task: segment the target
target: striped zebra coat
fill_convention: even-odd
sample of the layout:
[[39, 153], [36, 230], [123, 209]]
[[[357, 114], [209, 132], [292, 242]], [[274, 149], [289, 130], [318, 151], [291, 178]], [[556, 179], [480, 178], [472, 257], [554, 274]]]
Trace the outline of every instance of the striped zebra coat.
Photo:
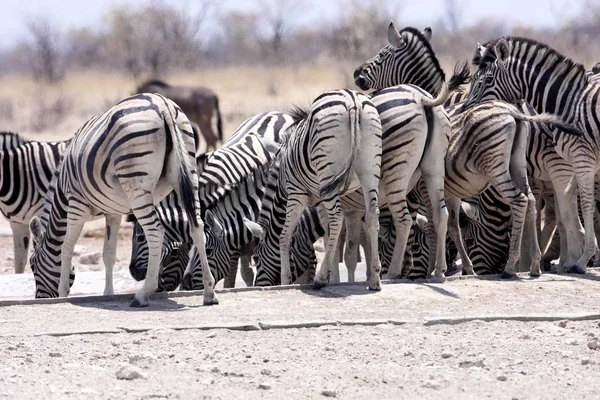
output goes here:
[[[595, 175], [600, 169], [600, 128], [599, 124], [600, 106], [596, 100], [600, 91], [600, 80], [589, 79], [583, 66], [562, 55], [547, 45], [530, 39], [515, 37], [507, 37], [489, 41], [483, 45], [479, 45], [472, 60], [477, 68], [465, 107], [466, 108], [485, 100], [496, 99], [511, 101], [522, 99], [528, 102], [539, 112], [547, 112], [558, 115], [567, 122], [573, 124], [586, 133], [581, 139], [562, 133], [555, 138], [555, 150], [572, 165], [577, 186], [569, 185], [567, 179], [558, 187], [554, 181], [559, 214], [567, 233], [567, 255], [563, 264], [570, 272], [585, 273], [588, 262], [594, 254], [596, 246], [594, 227]], [[577, 189], [579, 193], [584, 218], [585, 236], [582, 243], [577, 220]]]
[[116, 256], [116, 247], [121, 216], [133, 212], [144, 230], [149, 244], [148, 274], [143, 286], [136, 294], [130, 306], [147, 306], [149, 297], [158, 287], [159, 266], [164, 232], [153, 206], [174, 189], [183, 201], [183, 207], [191, 221], [193, 241], [200, 251], [204, 272], [204, 304], [218, 304], [214, 291], [214, 281], [206, 259], [204, 237], [198, 197], [198, 179], [194, 157], [196, 147], [190, 122], [174, 103], [158, 94], [140, 94], [123, 100], [103, 114], [89, 119], [73, 138], [53, 179], [53, 185], [48, 194], [41, 219], [34, 217], [30, 224], [34, 245], [31, 264], [35, 276], [37, 297], [67, 296], [70, 288], [70, 277], [73, 249], [85, 222], [95, 216], [104, 215], [106, 219], [106, 231], [103, 255], [106, 272], [105, 294], [113, 294], [112, 271]]
[[0, 176], [2, 177], [0, 189], [0, 211], [10, 224], [12, 232], [14, 249], [14, 269], [17, 274], [23, 273], [27, 262], [27, 255], [30, 241], [29, 222], [32, 217], [41, 215], [46, 193], [54, 172], [69, 141], [53, 142], [26, 141], [16, 133], [0, 133]]

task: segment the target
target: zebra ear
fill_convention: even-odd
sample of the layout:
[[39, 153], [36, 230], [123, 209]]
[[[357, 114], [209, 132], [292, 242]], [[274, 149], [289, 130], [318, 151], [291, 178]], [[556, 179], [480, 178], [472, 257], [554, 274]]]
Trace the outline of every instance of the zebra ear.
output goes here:
[[214, 214], [209, 210], [207, 210], [205, 214], [205, 220], [206, 224], [218, 237], [222, 237], [224, 229], [223, 228], [219, 221], [215, 218]]
[[390, 21], [390, 23], [388, 27], [388, 41], [391, 46], [398, 48], [402, 47], [406, 44], [405, 43], [403, 39], [393, 23], [393, 21]]
[[244, 217], [243, 222], [244, 220], [244, 225], [249, 229], [253, 236], [257, 237], [259, 240], [263, 240], [265, 235], [264, 231], [260, 225]]
[[212, 154], [212, 152], [202, 154], [196, 156], [196, 161], [197, 171], [198, 175], [201, 175], [204, 171]]
[[423, 36], [425, 37], [428, 42], [430, 42], [432, 35], [432, 30], [431, 26], [426, 26], [422, 32]]
[[502, 39], [499, 39], [495, 46], [495, 51], [497, 59], [501, 64], [505, 64], [508, 60], [509, 54], [509, 45], [505, 38], [500, 38]]
[[465, 202], [461, 202], [461, 210], [466, 216], [468, 218], [471, 220], [477, 221], [478, 219], [478, 211], [476, 207], [476, 206], [470, 204]]
[[29, 225], [31, 234], [35, 245], [37, 246], [42, 240], [44, 235], [44, 231], [40, 220], [37, 216], [34, 216], [31, 220]]

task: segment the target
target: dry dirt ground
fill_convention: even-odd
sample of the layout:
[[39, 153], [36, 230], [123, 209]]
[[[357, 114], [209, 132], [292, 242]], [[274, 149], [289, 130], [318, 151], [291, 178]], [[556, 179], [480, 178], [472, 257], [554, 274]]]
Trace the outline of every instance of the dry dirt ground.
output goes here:
[[[342, 399], [391, 398], [534, 399], [597, 398], [600, 387], [600, 350], [595, 350], [600, 340], [600, 272], [592, 271], [588, 276], [546, 275], [540, 278], [503, 281], [488, 279], [450, 279], [443, 284], [430, 282], [386, 284], [381, 292], [371, 293], [361, 284], [331, 286], [317, 292], [304, 288], [281, 290], [238, 290], [219, 294], [221, 305], [203, 308], [200, 294], [176, 294], [153, 298], [149, 309], [133, 310], [127, 307], [129, 295], [114, 298], [89, 300], [74, 297], [71, 302], [12, 305], [6, 301], [0, 304], [0, 399], [49, 398], [114, 398], [139, 399], [172, 398], [240, 399], [249, 398], [290, 399], [335, 397]], [[133, 380], [117, 378], [126, 375]]]

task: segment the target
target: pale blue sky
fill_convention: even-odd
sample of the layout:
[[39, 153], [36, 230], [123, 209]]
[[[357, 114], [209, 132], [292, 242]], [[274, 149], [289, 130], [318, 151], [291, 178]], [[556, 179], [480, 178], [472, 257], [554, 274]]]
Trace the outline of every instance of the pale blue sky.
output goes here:
[[[165, 2], [183, 8], [198, 9], [198, 2], [193, 0], [0, 0], [1, 17], [0, 28], [0, 48], [10, 46], [25, 35], [24, 21], [35, 16], [46, 16], [65, 30], [72, 27], [90, 25], [102, 27], [102, 17], [111, 6], [130, 6], [134, 7], [146, 4]], [[573, 18], [580, 11], [584, 1], [576, 0], [457, 0], [462, 12], [461, 25], [470, 25], [485, 17], [494, 17], [513, 25], [533, 25], [539, 27], [549, 27], [559, 25], [559, 19]], [[398, 20], [400, 25], [414, 25], [418, 27], [426, 25], [435, 25], [445, 11], [445, 0], [401, 0], [402, 7], [399, 15], [391, 16]], [[310, 23], [339, 13], [344, 0], [307, 0], [305, 5], [297, 14], [298, 23]], [[243, 10], [256, 9], [258, 2], [254, 0], [220, 0], [220, 10], [238, 9]]]

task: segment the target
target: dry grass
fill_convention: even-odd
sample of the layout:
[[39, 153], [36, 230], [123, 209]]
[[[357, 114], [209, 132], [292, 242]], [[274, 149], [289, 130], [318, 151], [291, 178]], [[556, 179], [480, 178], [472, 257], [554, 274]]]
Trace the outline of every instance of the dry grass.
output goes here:
[[[0, 77], [0, 130], [11, 130], [39, 140], [53, 140], [69, 138], [89, 117], [104, 111], [121, 99], [132, 93], [136, 85], [134, 81], [123, 75], [88, 71], [68, 73], [61, 83], [53, 85], [36, 83], [26, 76], [16, 75], [7, 75]], [[242, 121], [252, 115], [262, 112], [288, 109], [294, 104], [308, 104], [318, 95], [326, 90], [351, 86], [352, 66], [337, 66], [314, 64], [307, 64], [295, 67], [256, 67], [242, 66], [183, 73], [165, 78], [167, 82], [174, 84], [200, 85], [210, 87], [219, 95], [226, 136], [230, 135]]]

